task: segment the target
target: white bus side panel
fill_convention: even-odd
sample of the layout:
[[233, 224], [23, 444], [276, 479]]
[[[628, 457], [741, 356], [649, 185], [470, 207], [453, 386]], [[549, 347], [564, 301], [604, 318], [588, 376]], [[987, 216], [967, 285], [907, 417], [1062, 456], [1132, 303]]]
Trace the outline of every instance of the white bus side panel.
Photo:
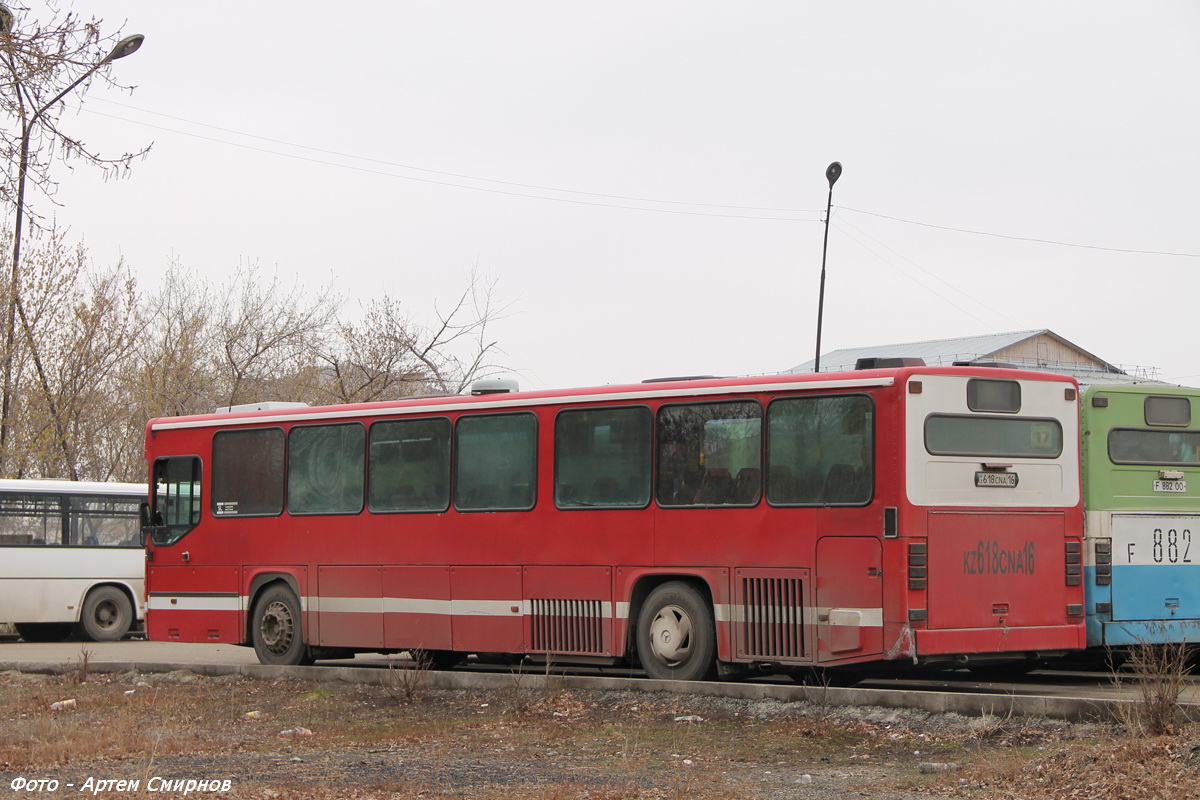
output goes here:
[[36, 547], [2, 547], [0, 557], [5, 563], [4, 577], [0, 579], [0, 622], [76, 622], [88, 591], [97, 584], [115, 584], [125, 586], [133, 595], [137, 620], [144, 617], [144, 585], [145, 551], [139, 548]]

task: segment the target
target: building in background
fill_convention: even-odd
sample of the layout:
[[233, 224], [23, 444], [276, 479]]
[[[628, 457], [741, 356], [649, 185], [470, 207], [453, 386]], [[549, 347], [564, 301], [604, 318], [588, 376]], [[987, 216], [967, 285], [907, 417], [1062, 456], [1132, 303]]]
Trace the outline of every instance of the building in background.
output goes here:
[[[822, 372], [854, 370], [860, 358], [920, 358], [928, 365], [1008, 365], [1018, 368], [1052, 372], [1075, 376], [1081, 383], [1102, 384], [1132, 383], [1159, 384], [1157, 368], [1113, 365], [1047, 329], [1042, 329], [915, 342], [883, 344], [835, 350], [821, 355]], [[813, 359], [784, 371], [790, 373], [812, 372]]]

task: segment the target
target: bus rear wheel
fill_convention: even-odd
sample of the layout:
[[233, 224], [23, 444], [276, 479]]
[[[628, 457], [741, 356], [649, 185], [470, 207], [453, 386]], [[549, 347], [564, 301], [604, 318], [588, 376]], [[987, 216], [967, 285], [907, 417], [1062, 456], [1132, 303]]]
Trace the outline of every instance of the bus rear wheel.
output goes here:
[[713, 615], [707, 601], [697, 590], [682, 582], [670, 582], [659, 586], [650, 593], [639, 614], [637, 630], [637, 652], [643, 669], [650, 678], [686, 681], [713, 679], [716, 674], [716, 654]]
[[121, 590], [112, 586], [101, 586], [90, 591], [84, 601], [79, 622], [76, 627], [76, 635], [83, 641], [116, 641], [122, 639], [130, 630], [134, 618], [132, 604], [128, 596]]
[[74, 626], [70, 623], [16, 623], [14, 626], [19, 636], [26, 642], [54, 642], [66, 640], [71, 634]]
[[261, 663], [271, 665], [295, 666], [300, 665], [311, 665], [314, 661], [311, 650], [305, 642], [303, 628], [300, 603], [290, 588], [282, 585], [273, 585], [264, 590], [256, 602], [252, 619], [252, 639], [254, 648]]

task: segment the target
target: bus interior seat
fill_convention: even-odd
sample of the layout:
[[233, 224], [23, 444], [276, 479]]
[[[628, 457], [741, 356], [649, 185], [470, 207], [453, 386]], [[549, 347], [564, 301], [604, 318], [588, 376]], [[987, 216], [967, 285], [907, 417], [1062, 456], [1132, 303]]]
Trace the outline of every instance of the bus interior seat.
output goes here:
[[707, 472], [701, 488], [696, 497], [695, 503], [706, 505], [718, 505], [730, 502], [733, 488], [733, 481], [727, 468], [713, 468]]
[[752, 467], [741, 468], [738, 473], [735, 485], [735, 502], [742, 504], [753, 504], [757, 502], [761, 489], [761, 469]]
[[831, 468], [824, 487], [824, 503], [840, 503], [857, 502], [864, 499], [863, 486], [863, 470], [847, 464], [835, 464]]

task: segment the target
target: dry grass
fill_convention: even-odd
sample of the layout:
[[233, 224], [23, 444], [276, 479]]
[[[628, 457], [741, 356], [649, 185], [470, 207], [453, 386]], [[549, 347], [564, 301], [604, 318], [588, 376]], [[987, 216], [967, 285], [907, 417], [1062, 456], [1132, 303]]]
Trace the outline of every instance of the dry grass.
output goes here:
[[1192, 739], [1169, 737], [1104, 739], [1086, 746], [1056, 747], [1053, 752], [1034, 759], [1004, 759], [964, 773], [962, 789], [975, 795], [1018, 800], [1195, 800], [1200, 797], [1200, 759]]
[[1129, 649], [1128, 659], [1124, 666], [1128, 669], [1128, 675], [1119, 669], [1113, 669], [1113, 682], [1118, 687], [1132, 683], [1136, 690], [1136, 699], [1120, 710], [1120, 721], [1131, 734], [1157, 736], [1176, 734], [1181, 720], [1180, 698], [1183, 692], [1190, 684], [1189, 676], [1191, 649], [1185, 642], [1177, 641], [1164, 643], [1142, 640]]
[[[977, 720], [902, 712], [635, 693], [573, 691], [554, 683], [535, 689], [516, 679], [508, 690], [462, 691], [288, 681], [267, 682], [238, 677], [200, 678], [191, 674], [91, 676], [79, 684], [69, 670], [64, 676], [0, 675], [0, 786], [19, 775], [80, 782], [88, 777], [148, 780], [150, 776], [233, 779], [231, 797], [312, 800], [331, 798], [512, 798], [516, 800], [640, 800], [833, 797], [902, 798], [969, 793], [978, 798], [1110, 797], [1097, 775], [1119, 768], [1140, 776], [1138, 799], [1196, 797], [1198, 771], [1183, 740], [1083, 740], [1066, 725], [1020, 719]], [[918, 768], [923, 762], [960, 762], [963, 771], [922, 776]], [[1159, 777], [1172, 782], [1173, 794], [1153, 794]], [[52, 702], [74, 698], [74, 710], [51, 711]], [[313, 735], [278, 735], [303, 728]], [[1105, 754], [1136, 745], [1119, 757]]]

